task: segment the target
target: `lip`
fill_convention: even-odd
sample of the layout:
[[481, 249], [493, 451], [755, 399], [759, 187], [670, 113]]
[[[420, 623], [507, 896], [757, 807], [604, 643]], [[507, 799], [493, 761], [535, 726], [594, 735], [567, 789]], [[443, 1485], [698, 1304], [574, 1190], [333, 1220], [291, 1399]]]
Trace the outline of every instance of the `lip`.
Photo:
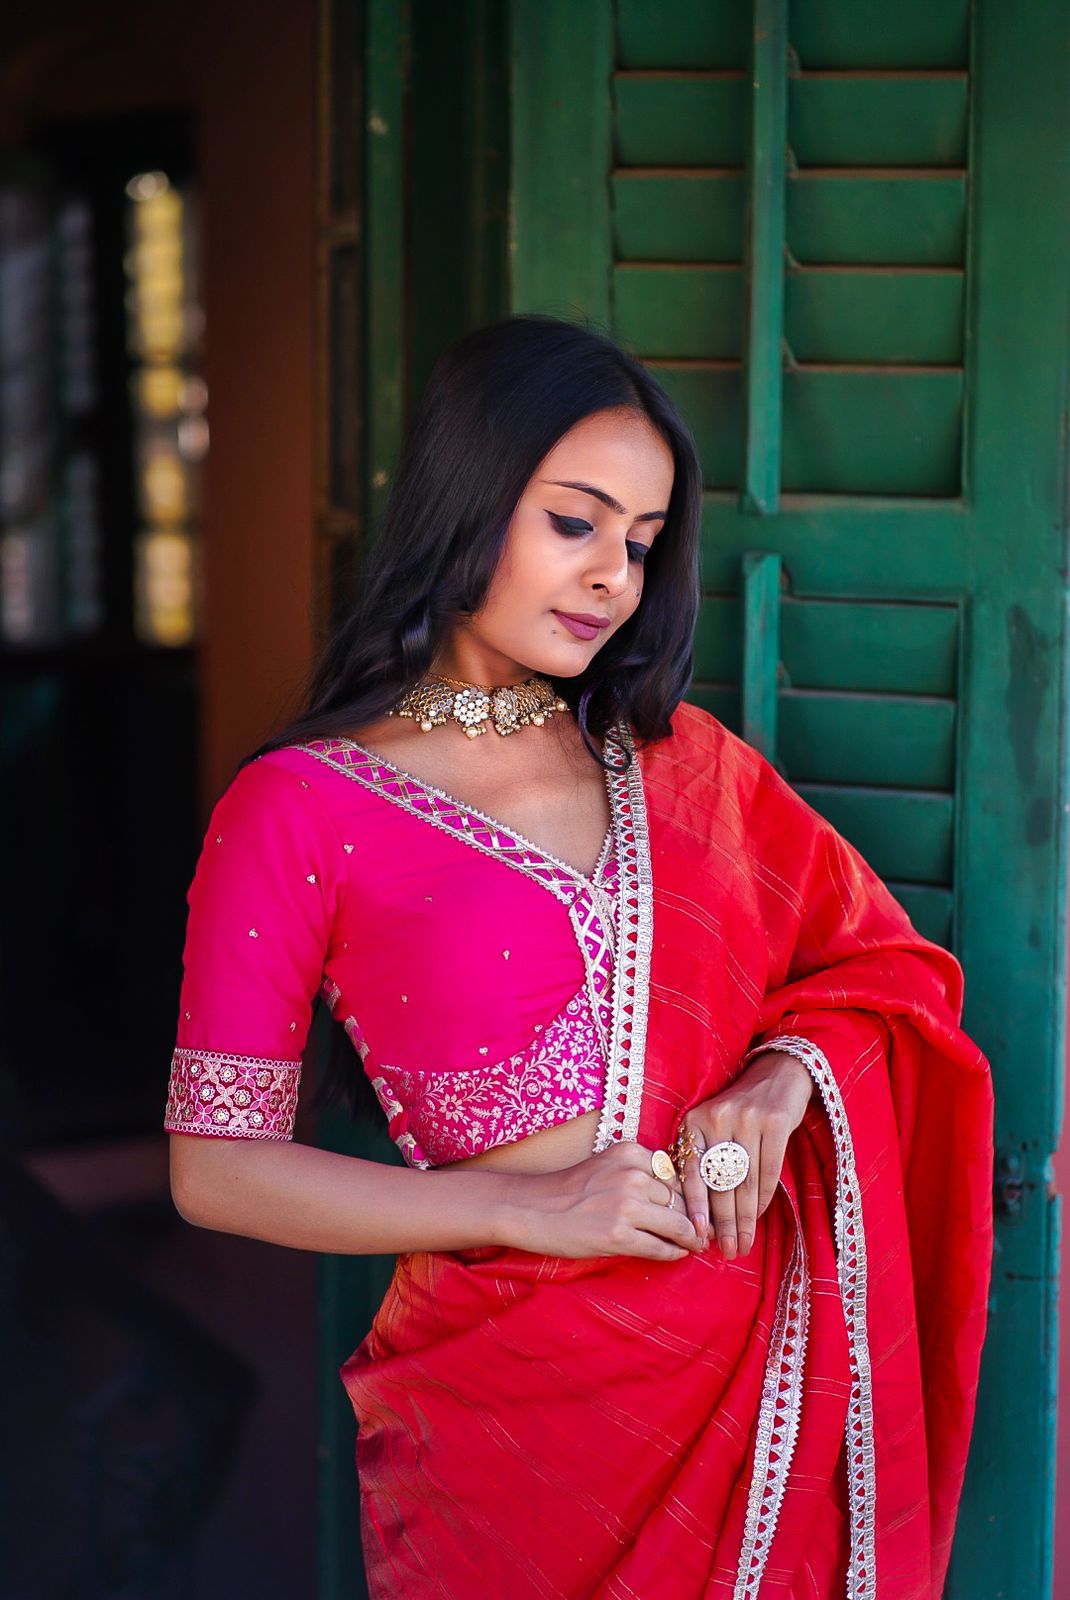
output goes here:
[[589, 614], [576, 614], [566, 613], [555, 609], [552, 613], [577, 637], [587, 640], [593, 639], [603, 629], [610, 625], [610, 619]]

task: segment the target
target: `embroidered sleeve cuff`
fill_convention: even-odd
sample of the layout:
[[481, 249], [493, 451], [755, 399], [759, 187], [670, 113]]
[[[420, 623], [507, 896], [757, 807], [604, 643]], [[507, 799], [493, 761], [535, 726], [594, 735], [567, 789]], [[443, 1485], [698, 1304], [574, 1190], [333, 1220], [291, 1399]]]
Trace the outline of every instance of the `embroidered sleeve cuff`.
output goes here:
[[221, 1052], [177, 1047], [173, 1053], [164, 1123], [165, 1131], [235, 1137], [287, 1140], [293, 1137], [301, 1064], [300, 1058], [283, 1060], [257, 1058]]

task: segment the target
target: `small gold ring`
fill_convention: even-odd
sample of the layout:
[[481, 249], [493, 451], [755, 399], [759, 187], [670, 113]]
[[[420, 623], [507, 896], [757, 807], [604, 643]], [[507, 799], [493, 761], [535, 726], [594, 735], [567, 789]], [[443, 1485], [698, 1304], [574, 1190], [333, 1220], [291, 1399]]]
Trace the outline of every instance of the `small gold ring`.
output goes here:
[[650, 1160], [652, 1173], [655, 1177], [664, 1182], [671, 1183], [676, 1175], [676, 1169], [672, 1158], [668, 1151], [663, 1149], [658, 1149], [652, 1152]]

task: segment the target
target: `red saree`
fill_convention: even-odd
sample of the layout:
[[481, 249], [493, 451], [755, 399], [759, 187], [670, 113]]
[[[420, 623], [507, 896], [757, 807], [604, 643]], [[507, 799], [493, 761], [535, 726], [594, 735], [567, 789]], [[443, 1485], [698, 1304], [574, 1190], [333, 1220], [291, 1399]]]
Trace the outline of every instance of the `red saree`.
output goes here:
[[651, 1148], [670, 1142], [683, 1110], [724, 1088], [752, 1052], [774, 1042], [805, 1060], [819, 1090], [790, 1142], [780, 1185], [747, 1256], [727, 1263], [716, 1250], [668, 1264], [618, 1256], [577, 1261], [497, 1248], [404, 1255], [368, 1337], [341, 1370], [357, 1416], [364, 1550], [372, 1596], [532, 1596], [590, 1600], [821, 1600], [836, 1595], [894, 1600], [938, 1600], [946, 1571], [973, 1416], [991, 1260], [992, 1085], [985, 1056], [961, 1030], [962, 971], [952, 954], [923, 938], [865, 860], [754, 751], [702, 710], [681, 704], [671, 737], [648, 748], [613, 788], [618, 838], [628, 883], [607, 1099], [598, 1144], [629, 1137]]

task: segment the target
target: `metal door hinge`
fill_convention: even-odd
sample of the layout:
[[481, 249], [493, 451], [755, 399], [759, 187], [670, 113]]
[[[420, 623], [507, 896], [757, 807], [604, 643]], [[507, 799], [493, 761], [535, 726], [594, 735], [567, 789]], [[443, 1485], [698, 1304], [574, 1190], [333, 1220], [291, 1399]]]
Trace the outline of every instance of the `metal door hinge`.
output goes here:
[[996, 1155], [994, 1174], [994, 1198], [996, 1211], [1008, 1216], [1020, 1215], [1025, 1176], [1024, 1163], [1020, 1153], [999, 1151]]

